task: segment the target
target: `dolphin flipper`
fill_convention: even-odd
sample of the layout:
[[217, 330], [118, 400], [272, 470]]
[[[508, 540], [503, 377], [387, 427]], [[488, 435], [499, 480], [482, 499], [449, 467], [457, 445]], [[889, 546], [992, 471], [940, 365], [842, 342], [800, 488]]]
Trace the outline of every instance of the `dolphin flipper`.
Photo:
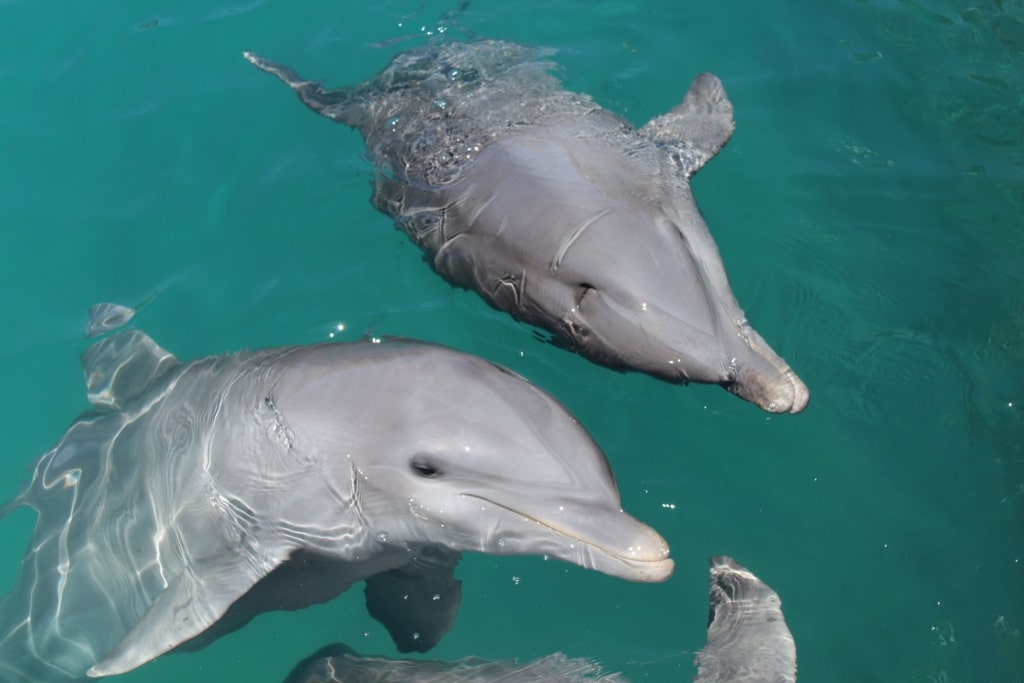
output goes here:
[[728, 142], [734, 130], [733, 108], [719, 79], [710, 73], [701, 73], [693, 81], [682, 103], [666, 114], [656, 117], [640, 129], [639, 133], [671, 151], [685, 178], [690, 178]]
[[167, 652], [199, 635], [222, 617], [230, 606], [271, 571], [281, 561], [271, 562], [263, 568], [236, 552], [229, 551], [203, 561], [195, 561], [167, 586], [141, 619], [106, 657], [88, 670], [87, 675], [91, 677], [108, 676], [127, 672]]
[[729, 683], [733, 682], [796, 683], [796, 650], [793, 638], [784, 620], [779, 595], [756, 576], [731, 558], [719, 556], [711, 559], [710, 611], [706, 646], [695, 656], [699, 672], [693, 683]]
[[372, 576], [366, 580], [365, 598], [369, 614], [386, 627], [400, 652], [425, 652], [433, 648], [452, 626], [461, 600], [461, 581], [454, 578], [454, 569], [462, 554], [446, 550], [429, 548], [429, 555], [417, 557], [413, 562], [393, 570]]
[[320, 83], [303, 79], [291, 68], [272, 62], [245, 50], [242, 56], [259, 69], [276, 76], [295, 91], [301, 101], [322, 116], [345, 124], [356, 129], [364, 124], [365, 109], [352, 97], [352, 89], [348, 88], [325, 90]]

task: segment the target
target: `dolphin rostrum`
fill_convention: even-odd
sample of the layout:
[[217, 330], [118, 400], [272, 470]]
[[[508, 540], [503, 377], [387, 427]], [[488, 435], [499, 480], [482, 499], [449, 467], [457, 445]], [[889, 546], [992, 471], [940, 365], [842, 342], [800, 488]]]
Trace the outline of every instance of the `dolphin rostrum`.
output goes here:
[[[783, 616], [778, 595], [755, 575], [728, 557], [714, 557], [711, 563], [710, 616], [705, 647], [697, 653], [695, 663], [700, 667], [694, 683], [796, 683], [796, 648]], [[299, 663], [283, 683], [582, 683], [588, 681], [607, 683], [628, 683], [628, 679], [620, 673], [606, 671], [599, 663], [584, 658], [571, 658], [559, 652], [527, 663], [515, 661], [492, 661], [471, 657], [454, 662], [407, 660], [361, 656], [343, 643], [322, 648]]]
[[734, 128], [733, 109], [717, 77], [705, 73], [696, 77], [681, 104], [638, 129], [597, 105], [588, 95], [564, 91], [549, 73], [548, 51], [504, 42], [480, 41], [432, 46], [400, 53], [375, 77], [355, 87], [327, 90], [286, 67], [245, 52], [248, 61], [283, 80], [317, 113], [360, 130], [377, 173], [372, 202], [422, 249], [436, 272], [455, 285], [477, 291], [488, 304], [553, 334], [553, 341], [611, 368], [642, 371], [665, 381], [715, 383], [771, 412], [801, 412], [809, 400], [808, 388], [747, 321], [731, 290], [719, 252], [692, 195], [689, 179], [726, 144]]
[[628, 580], [650, 582], [667, 580], [674, 566], [663, 538], [623, 511], [609, 463], [589, 435], [554, 398], [509, 371], [472, 356], [434, 345], [401, 340], [276, 348], [181, 362], [136, 329], [103, 338], [85, 351], [82, 361], [92, 409], [75, 420], [54, 448], [37, 460], [33, 477], [0, 512], [0, 518], [21, 504], [36, 509], [38, 520], [14, 590], [0, 600], [0, 680], [65, 681], [127, 672], [173, 649], [197, 649], [267, 610], [300, 608], [329, 600], [365, 579], [367, 608], [389, 631], [402, 651], [427, 651], [450, 628], [460, 601], [460, 582], [452, 575], [461, 553], [544, 554]]

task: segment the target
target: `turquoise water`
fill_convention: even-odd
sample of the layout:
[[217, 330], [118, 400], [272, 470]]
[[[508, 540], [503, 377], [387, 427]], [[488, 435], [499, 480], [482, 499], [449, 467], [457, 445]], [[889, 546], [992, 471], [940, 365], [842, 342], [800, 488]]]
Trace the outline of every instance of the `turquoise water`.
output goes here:
[[[935, 0], [762, 3], [476, 1], [452, 23], [438, 20], [455, 2], [175, 2], [58, 3], [0, 0], [0, 281], [3, 450], [0, 456], [0, 497], [12, 496], [33, 457], [50, 447], [86, 402], [77, 356], [85, 347], [85, 311], [94, 302], [146, 303], [136, 323], [182, 359], [242, 348], [391, 333], [442, 342], [508, 365], [558, 396], [591, 430], [613, 463], [627, 510], [657, 528], [671, 543], [678, 571], [665, 585], [633, 585], [541, 558], [466, 557], [463, 605], [455, 628], [431, 655], [529, 658], [555, 651], [596, 658], [640, 681], [689, 680], [693, 649], [704, 643], [707, 556], [733, 554], [779, 591], [797, 646], [802, 681], [1024, 682], [1024, 88], [1024, 2], [980, 0], [973, 5]], [[693, 186], [749, 320], [812, 389], [810, 408], [798, 416], [769, 416], [715, 387], [676, 387], [603, 369], [534, 339], [532, 331], [432, 275], [416, 248], [368, 204], [370, 174], [358, 134], [313, 115], [279, 84], [241, 60], [246, 48], [338, 85], [369, 78], [397, 51], [422, 44], [442, 30], [558, 47], [564, 82], [638, 124], [678, 103], [694, 73], [707, 69], [720, 76], [736, 109], [737, 132], [725, 150], [697, 175]], [[170, 656], [123, 677], [123, 681], [279, 681], [299, 657], [339, 639], [364, 652], [395, 653], [384, 630], [366, 616], [359, 590], [300, 613], [266, 615], [200, 653]], [[0, 523], [0, 591], [12, 585], [34, 518], [25, 510]]]

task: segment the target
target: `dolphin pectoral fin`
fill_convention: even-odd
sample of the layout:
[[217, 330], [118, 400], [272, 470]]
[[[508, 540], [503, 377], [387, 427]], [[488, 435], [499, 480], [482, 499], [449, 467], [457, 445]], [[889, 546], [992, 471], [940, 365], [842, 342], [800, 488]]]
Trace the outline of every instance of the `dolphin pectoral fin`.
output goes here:
[[462, 554], [445, 549], [432, 547], [424, 549], [413, 561], [399, 568], [375, 575], [366, 580], [365, 598], [369, 613], [387, 629], [400, 652], [425, 652], [433, 648], [452, 626], [461, 600], [461, 582], [454, 577], [454, 570]]
[[[433, 266], [436, 272], [453, 285], [477, 292], [487, 304], [498, 310], [505, 311], [517, 319], [533, 324], [545, 314], [530, 297], [527, 270], [522, 263], [493, 247], [493, 240], [471, 233], [459, 233], [444, 242], [434, 255]], [[553, 299], [552, 307], [569, 309], [572, 305], [568, 288], [557, 285], [547, 294]], [[539, 276], [536, 281], [543, 284], [545, 279]], [[545, 332], [542, 340], [551, 341]], [[445, 225], [441, 224], [439, 232], [445, 231]]]
[[770, 681], [781, 683], [796, 683], [796, 649], [793, 637], [786, 624], [778, 594], [751, 572], [729, 557], [720, 556], [711, 559], [709, 606], [709, 621], [705, 647], [697, 653], [695, 662], [700, 670], [693, 683], [724, 683], [743, 680]]
[[376, 209], [388, 215], [401, 217], [405, 196], [408, 191], [407, 185], [385, 174], [379, 174], [374, 183], [371, 199], [371, 205]]
[[94, 678], [129, 672], [197, 636], [219, 620], [233, 603], [253, 587], [268, 572], [255, 571], [250, 562], [244, 562], [237, 554], [225, 553], [204, 561], [194, 563], [168, 585], [139, 621], [106, 657], [89, 669], [87, 675]]
[[320, 115], [356, 128], [362, 124], [365, 113], [363, 107], [353, 98], [351, 89], [345, 88], [326, 90], [317, 82], [303, 79], [291, 68], [272, 62], [250, 52], [243, 51], [243, 57], [259, 69], [276, 76], [295, 91], [300, 100]]
[[[459, 233], [443, 242], [433, 255], [433, 266], [436, 272], [448, 281], [456, 286], [478, 291], [491, 306], [499, 305], [490, 296], [489, 288], [478, 284], [488, 280], [488, 267], [482, 267], [481, 252], [486, 245], [486, 241], [471, 233]], [[502, 263], [488, 263], [490, 269], [502, 268]]]
[[668, 113], [653, 119], [640, 129], [639, 133], [669, 150], [680, 167], [681, 172], [688, 178], [694, 174], [726, 144], [734, 131], [733, 108], [719, 79], [710, 73], [701, 73], [694, 80], [682, 103]]
[[158, 345], [147, 335], [141, 331], [133, 330], [106, 338], [89, 347], [81, 356], [81, 363], [86, 382], [89, 401], [97, 407], [117, 409], [144, 393], [161, 377], [180, 364], [176, 357]]

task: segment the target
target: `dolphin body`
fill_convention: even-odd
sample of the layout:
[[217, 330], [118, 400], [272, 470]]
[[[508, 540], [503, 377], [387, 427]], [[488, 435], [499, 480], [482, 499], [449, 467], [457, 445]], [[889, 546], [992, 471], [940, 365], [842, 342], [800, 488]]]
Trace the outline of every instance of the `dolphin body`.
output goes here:
[[453, 573], [462, 551], [502, 554], [544, 554], [635, 582], [667, 580], [674, 567], [666, 543], [657, 533], [624, 512], [608, 461], [588, 434], [555, 399], [506, 369], [443, 347], [401, 340], [277, 348], [182, 362], [135, 329], [101, 339], [82, 355], [91, 410], [75, 420], [54, 448], [37, 460], [33, 477], [0, 514], [27, 504], [39, 517], [14, 590], [0, 600], [0, 681], [68, 681], [127, 672], [173, 649], [197, 649], [269, 609], [296, 609], [329, 600], [364, 579], [368, 610], [388, 628], [401, 651], [427, 651], [450, 628], [460, 601], [460, 584]]
[[[796, 646], [785, 622], [778, 594], [751, 572], [729, 557], [720, 556], [711, 559], [710, 617], [705, 647], [697, 653], [695, 663], [700, 667], [694, 683], [796, 683]], [[525, 663], [468, 658], [455, 662], [404, 660], [361, 656], [342, 643], [324, 647], [298, 664], [283, 683], [579, 683], [587, 681], [606, 683], [629, 683], [621, 673], [606, 672], [601, 665], [589, 659], [574, 658], [558, 653]]]
[[604, 365], [621, 370], [638, 370], [673, 383], [713, 382], [771, 412], [801, 412], [809, 400], [808, 388], [748, 323], [731, 290], [719, 252], [692, 195], [689, 180], [727, 142], [733, 130], [732, 106], [716, 76], [699, 74], [681, 104], [638, 129], [594, 103], [588, 95], [562, 90], [543, 58], [552, 52], [505, 42], [483, 41], [437, 45], [400, 53], [377, 76], [355, 87], [327, 90], [284, 67], [247, 52], [243, 54], [253, 65], [282, 79], [316, 113], [360, 130], [377, 173], [372, 202], [422, 249], [435, 271], [454, 285], [477, 291], [490, 305], [551, 333], [554, 341]]

